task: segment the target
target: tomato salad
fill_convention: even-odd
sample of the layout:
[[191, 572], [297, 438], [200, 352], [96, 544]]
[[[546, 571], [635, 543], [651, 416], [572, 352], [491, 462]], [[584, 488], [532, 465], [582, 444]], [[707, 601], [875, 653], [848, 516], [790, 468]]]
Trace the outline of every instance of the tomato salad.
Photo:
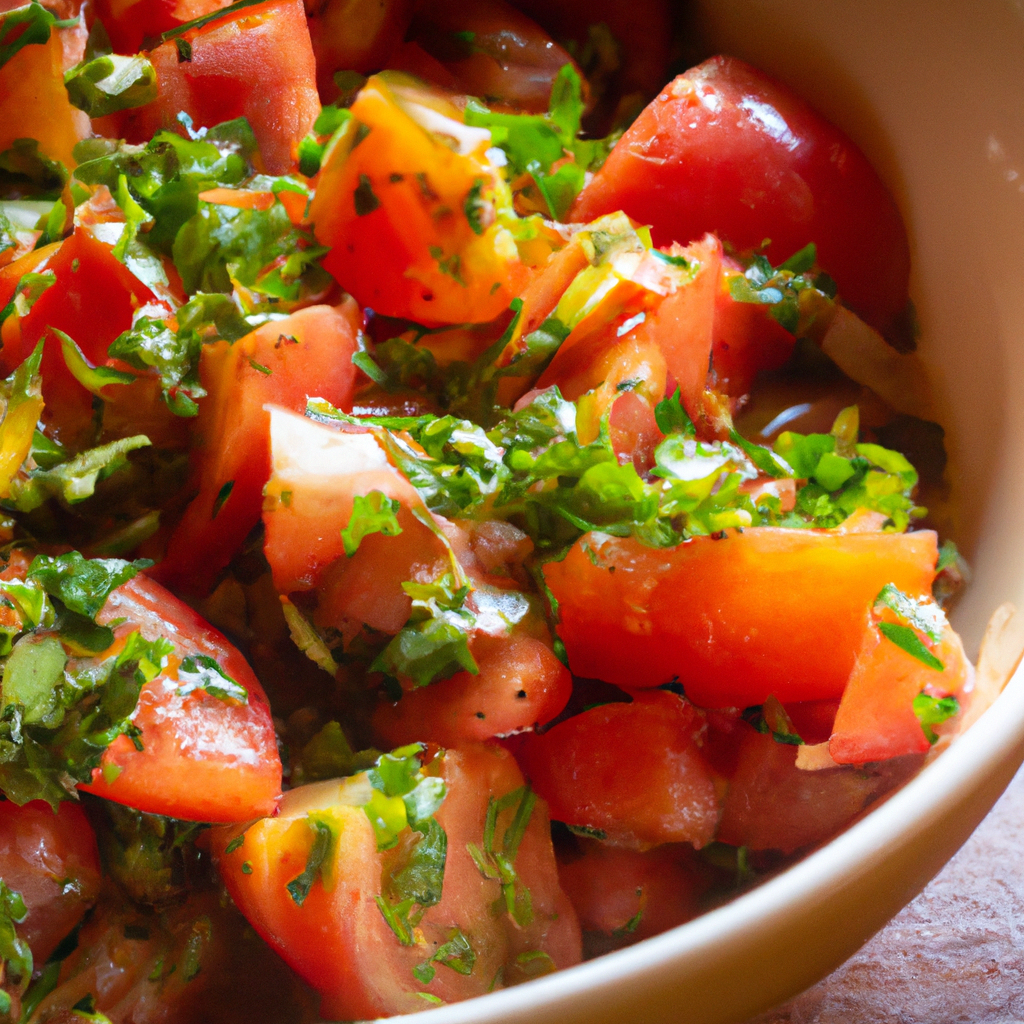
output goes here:
[[858, 147], [782, 85], [737, 59], [717, 56], [672, 77], [671, 11], [665, 2], [323, 0], [6, 1], [0, 13], [0, 896], [0, 1016], [18, 1021], [156, 1021], [361, 1019], [409, 1012], [515, 985], [663, 931], [721, 903], [830, 838], [917, 770], [972, 715], [973, 670], [943, 611], [966, 568], [948, 540], [942, 440], [914, 349], [907, 235], [895, 203]]

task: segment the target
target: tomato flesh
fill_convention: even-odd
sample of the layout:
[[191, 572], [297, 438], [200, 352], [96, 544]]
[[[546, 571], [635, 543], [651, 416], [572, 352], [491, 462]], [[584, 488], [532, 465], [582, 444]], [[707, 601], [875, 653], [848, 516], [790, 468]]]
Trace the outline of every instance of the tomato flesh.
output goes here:
[[844, 302], [883, 334], [890, 333], [908, 305], [909, 245], [901, 216], [889, 193], [857, 146], [781, 84], [734, 57], [715, 57], [672, 81], [631, 126], [574, 205], [570, 219], [586, 221], [620, 208], [639, 222], [651, 225], [655, 243], [686, 242], [712, 230], [740, 250], [757, 248], [769, 237], [768, 257], [776, 266], [812, 241], [816, 244], [820, 266], [835, 279]]
[[912, 596], [929, 596], [937, 557], [936, 535], [930, 531], [901, 534], [865, 533], [850, 534], [758, 527], [716, 538], [700, 536], [672, 549], [651, 549], [634, 540], [588, 533], [575, 544], [563, 561], [547, 563], [543, 572], [559, 606], [559, 633], [565, 645], [575, 675], [602, 679], [633, 691], [679, 680], [691, 700], [703, 707], [744, 707], [763, 703], [772, 694], [784, 702], [840, 698], [853, 667], [866, 611], [887, 582]]

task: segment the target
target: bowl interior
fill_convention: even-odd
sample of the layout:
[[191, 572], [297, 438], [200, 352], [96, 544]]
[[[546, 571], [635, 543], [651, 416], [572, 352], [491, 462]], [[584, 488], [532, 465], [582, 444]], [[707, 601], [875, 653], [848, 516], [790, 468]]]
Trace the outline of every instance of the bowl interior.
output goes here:
[[[914, 264], [912, 290], [921, 326], [919, 350], [930, 370], [949, 450], [959, 541], [974, 570], [973, 582], [953, 617], [973, 656], [991, 612], [1005, 600], [1024, 605], [1024, 404], [1014, 399], [1024, 392], [1024, 38], [1022, 6], [1002, 0], [841, 0], [819, 5], [787, 0], [701, 0], [692, 13], [700, 52], [726, 52], [747, 59], [793, 87], [862, 146], [898, 199], [910, 232]], [[1024, 760], [1024, 673], [1019, 672], [994, 709], [921, 775], [871, 815], [793, 869], [719, 910], [642, 944], [516, 989], [413, 1016], [425, 1024], [527, 1021], [540, 1024], [740, 1021], [811, 984], [834, 967], [916, 894], [966, 839]]]

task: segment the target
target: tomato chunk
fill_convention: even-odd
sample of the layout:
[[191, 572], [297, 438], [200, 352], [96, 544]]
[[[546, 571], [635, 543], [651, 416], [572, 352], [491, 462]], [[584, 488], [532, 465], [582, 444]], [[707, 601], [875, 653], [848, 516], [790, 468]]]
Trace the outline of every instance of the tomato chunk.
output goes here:
[[428, 324], [486, 322], [503, 313], [529, 277], [510, 232], [497, 221], [496, 206], [508, 202], [507, 189], [486, 153], [490, 146], [489, 131], [462, 125], [460, 112], [449, 101], [400, 74], [388, 73], [371, 77], [351, 107], [352, 119], [327, 157], [309, 213], [318, 241], [333, 248], [324, 258], [323, 265], [359, 302], [389, 316], [404, 317]]
[[651, 225], [655, 243], [686, 242], [712, 230], [740, 250], [756, 248], [770, 237], [769, 258], [777, 265], [810, 242], [816, 243], [820, 266], [835, 279], [844, 302], [883, 334], [892, 332], [908, 302], [909, 244], [898, 208], [865, 157], [849, 139], [778, 82], [734, 57], [716, 57], [674, 79], [627, 130], [599, 172], [578, 198], [570, 219], [585, 221], [620, 208], [639, 222]]
[[143, 49], [144, 45], [151, 45], [165, 32], [194, 19], [211, 13], [226, 6], [225, 0], [128, 0], [97, 0], [96, 10], [109, 36], [114, 52], [120, 54], [134, 54]]
[[315, 63], [302, 0], [269, 0], [228, 15], [182, 37], [191, 45], [191, 60], [181, 61], [173, 38], [148, 53], [158, 76], [159, 94], [156, 100], [124, 117], [121, 129], [131, 141], [146, 142], [160, 129], [184, 131], [176, 116], [183, 111], [191, 117], [195, 128], [208, 127], [239, 117], [246, 117], [255, 135], [267, 172], [280, 175], [294, 168], [298, 144], [309, 133], [321, 109], [315, 85]]
[[698, 746], [704, 722], [698, 710], [674, 694], [660, 691], [637, 695], [632, 703], [603, 704], [566, 720], [544, 733], [527, 737], [519, 751], [527, 776], [549, 803], [552, 817], [568, 824], [599, 830], [616, 844], [642, 849], [668, 842], [689, 842], [699, 849], [714, 837], [719, 811], [715, 779]]
[[[507, 911], [498, 880], [484, 875], [467, 846], [486, 852], [485, 828], [490, 800], [517, 794], [497, 816], [493, 842], [501, 842], [527, 789], [512, 757], [498, 747], [471, 745], [444, 753], [427, 771], [439, 772], [447, 791], [436, 818], [448, 838], [440, 900], [427, 907], [408, 944], [403, 945], [383, 915], [375, 897], [389, 904], [388, 882], [417, 837], [407, 832], [393, 851], [379, 850], [371, 822], [361, 805], [373, 793], [363, 776], [300, 787], [284, 797], [279, 815], [248, 827], [239, 846], [236, 830], [221, 830], [214, 838], [215, 857], [230, 894], [257, 931], [322, 995], [321, 1013], [328, 1019], [365, 1019], [424, 1008], [422, 992], [451, 1002], [524, 979], [538, 962], [547, 969], [568, 966], [580, 959], [579, 932], [573, 909], [559, 887], [545, 805], [536, 801], [513, 861], [518, 883], [531, 891], [532, 914], [517, 925]], [[286, 888], [307, 866], [316, 831], [310, 821], [324, 822], [333, 834], [329, 859], [300, 904]], [[469, 949], [456, 969], [441, 963], [428, 972], [430, 957], [460, 933]]]
[[959, 638], [947, 624], [940, 642], [932, 646], [931, 652], [944, 667], [939, 669], [928, 666], [881, 634], [872, 615], [866, 623], [854, 667], [839, 706], [829, 743], [829, 754], [839, 764], [860, 764], [929, 750], [930, 742], [914, 709], [914, 699], [921, 694], [941, 697], [960, 693], [969, 677], [968, 663]]
[[[191, 609], [153, 581], [140, 575], [112, 593], [98, 619], [102, 623], [124, 618], [115, 635], [137, 630], [151, 640], [161, 635], [174, 643], [176, 651], [168, 670], [143, 687], [133, 722], [141, 729], [143, 750], [138, 750], [127, 736], [119, 736], [108, 748], [90, 784], [81, 788], [143, 811], [191, 821], [218, 822], [241, 821], [272, 813], [280, 796], [282, 771], [270, 709], [264, 691], [241, 653]], [[183, 695], [175, 684], [178, 664], [189, 655], [204, 655], [214, 659], [224, 672], [248, 691], [248, 703], [222, 699], [199, 689]]]
[[271, 474], [270, 415], [263, 407], [268, 401], [302, 413], [310, 396], [321, 396], [341, 408], [350, 404], [356, 371], [350, 360], [356, 344], [357, 314], [350, 301], [339, 307], [313, 306], [264, 325], [234, 344], [222, 341], [204, 347], [199, 375], [208, 395], [201, 401], [197, 428], [203, 445], [194, 452], [198, 492], [171, 538], [165, 560], [156, 572], [162, 582], [204, 594], [238, 549], [251, 529], [259, 522], [263, 488]]
[[101, 881], [100, 863], [93, 831], [80, 806], [69, 802], [60, 803], [56, 813], [43, 801], [34, 801], [20, 806], [4, 800], [0, 805], [0, 875], [7, 887], [21, 895], [28, 912], [24, 922], [17, 925], [17, 932], [29, 945], [36, 965], [41, 966], [61, 941], [83, 917], [98, 895]]
[[551, 720], [561, 712], [570, 697], [572, 686], [570, 674], [545, 643], [530, 636], [482, 637], [472, 645], [472, 651], [479, 668], [479, 675], [464, 671], [426, 687], [407, 691], [396, 704], [382, 704], [374, 717], [374, 727], [389, 744], [397, 745], [427, 739], [445, 746], [454, 746], [466, 740], [483, 740], [520, 731]]
[[559, 604], [560, 632], [574, 674], [602, 679], [633, 691], [679, 679], [691, 700], [702, 707], [744, 707], [763, 703], [772, 694], [784, 702], [839, 698], [855, 663], [866, 611], [887, 582], [912, 596], [929, 595], [937, 558], [936, 534], [928, 530], [906, 534], [850, 533], [757, 527], [719, 538], [699, 537], [671, 549], [651, 549], [634, 540], [589, 533], [575, 544], [563, 561], [545, 565], [545, 578]]

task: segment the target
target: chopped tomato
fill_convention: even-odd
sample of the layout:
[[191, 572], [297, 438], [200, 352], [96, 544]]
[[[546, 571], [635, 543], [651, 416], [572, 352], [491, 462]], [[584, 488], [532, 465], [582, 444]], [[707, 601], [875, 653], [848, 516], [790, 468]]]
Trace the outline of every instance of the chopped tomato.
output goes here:
[[513, 237], [497, 218], [498, 208], [509, 203], [507, 187], [485, 153], [490, 147], [489, 131], [463, 125], [460, 112], [446, 99], [399, 73], [387, 73], [370, 78], [351, 107], [352, 118], [326, 157], [309, 215], [319, 242], [332, 247], [322, 263], [360, 303], [388, 316], [406, 317], [428, 324], [486, 322], [502, 314], [527, 280], [528, 270], [520, 260]]
[[101, 885], [101, 868], [93, 831], [80, 806], [69, 802], [60, 803], [56, 813], [43, 801], [34, 801], [19, 807], [8, 800], [0, 803], [0, 877], [9, 889], [20, 894], [29, 913], [17, 927], [18, 935], [28, 943], [37, 967], [43, 964], [65, 936], [70, 933], [96, 899]]
[[311, 40], [316, 62], [318, 88], [324, 103], [335, 101], [340, 91], [333, 77], [338, 71], [354, 71], [367, 74], [389, 65], [389, 57], [401, 44], [413, 12], [413, 0], [308, 0], [306, 7]]
[[[119, 736], [107, 749], [86, 790], [143, 811], [191, 821], [216, 822], [241, 821], [272, 813], [280, 796], [282, 771], [270, 709], [264, 691], [241, 653], [190, 608], [152, 580], [140, 575], [112, 593], [98, 619], [102, 623], [124, 620], [115, 628], [118, 638], [135, 629], [151, 640], [162, 635], [176, 646], [168, 670], [143, 687], [133, 721], [141, 730], [141, 750], [126, 736]], [[199, 655], [214, 659], [225, 674], [247, 690], [247, 703], [212, 695], [200, 688], [184, 694], [176, 684], [178, 666], [185, 657]]]
[[181, 37], [191, 48], [190, 59], [181, 60], [174, 38], [158, 46], [148, 54], [157, 72], [160, 92], [157, 100], [125, 115], [119, 123], [129, 141], [147, 142], [158, 129], [184, 131], [177, 118], [180, 111], [189, 115], [196, 129], [245, 116], [255, 135], [266, 171], [278, 175], [294, 169], [298, 144], [309, 133], [321, 109], [315, 85], [315, 63], [302, 0], [267, 0], [226, 15]]
[[[47, 41], [24, 46], [0, 67], [0, 152], [11, 149], [16, 140], [37, 140], [41, 153], [72, 168], [76, 165], [72, 152], [78, 141], [90, 134], [88, 117], [71, 104], [64, 86], [64, 49], [60, 31], [53, 30]], [[20, 5], [4, 4], [4, 10]]]
[[730, 290], [730, 280], [742, 273], [738, 263], [727, 256], [723, 261], [721, 277], [715, 302], [712, 355], [712, 365], [717, 389], [736, 397], [748, 394], [758, 372], [780, 369], [791, 356], [796, 339], [771, 316], [765, 306], [756, 303], [740, 302], [733, 299]]
[[672, 549], [653, 549], [631, 539], [588, 534], [575, 544], [563, 561], [545, 564], [545, 578], [558, 603], [561, 636], [575, 675], [600, 678], [634, 691], [678, 680], [691, 700], [703, 707], [745, 707], [762, 703], [772, 693], [783, 702], [839, 698], [853, 669], [866, 611], [887, 582], [914, 597], [930, 594], [937, 557], [936, 535], [929, 530], [906, 534], [850, 533], [758, 527], [721, 537], [698, 537]]
[[166, 558], [157, 573], [163, 582], [205, 593], [242, 544], [250, 530], [259, 522], [263, 488], [271, 474], [270, 416], [263, 406], [270, 402], [302, 413], [309, 397], [320, 396], [342, 408], [350, 404], [356, 371], [350, 358], [355, 350], [358, 314], [350, 300], [339, 307], [313, 306], [265, 324], [234, 344], [223, 340], [204, 347], [199, 375], [208, 395], [201, 401], [197, 429], [201, 445], [195, 450], [195, 475], [199, 490], [170, 539]]
[[374, 716], [374, 727], [388, 744], [398, 745], [428, 739], [443, 746], [455, 746], [467, 740], [483, 740], [524, 730], [551, 720], [560, 713], [568, 701], [572, 687], [570, 674], [545, 643], [529, 636], [495, 637], [484, 636], [473, 642], [472, 651], [479, 668], [479, 675], [464, 671], [425, 687], [410, 690], [395, 704], [383, 703]]
[[[77, 228], [71, 236], [36, 261], [34, 253], [10, 265], [7, 281], [16, 280], [16, 272], [53, 273], [54, 279], [9, 334], [5, 328], [3, 348], [0, 352], [0, 373], [9, 374], [43, 340], [44, 346], [40, 370], [45, 408], [42, 419], [60, 441], [75, 450], [94, 432], [93, 395], [71, 374], [61, 341], [52, 329], [63, 331], [77, 345], [89, 366], [125, 367], [106, 353], [118, 334], [131, 328], [134, 311], [144, 305], [162, 306], [160, 299], [113, 255], [113, 248], [83, 228]], [[152, 442], [178, 448], [186, 441], [185, 425], [165, 407], [151, 381], [144, 379], [132, 384], [109, 384], [101, 390], [111, 408], [104, 411], [104, 425], [118, 420], [119, 410], [130, 409], [126, 424], [132, 434], [145, 432]]]
[[655, 243], [686, 242], [710, 230], [740, 250], [760, 247], [766, 238], [772, 239], [766, 255], [777, 265], [812, 241], [816, 243], [820, 266], [836, 280], [842, 301], [882, 333], [892, 333], [908, 302], [909, 245], [900, 213], [881, 180], [855, 144], [781, 84], [734, 57], [716, 57], [683, 74], [666, 87], [626, 132], [572, 209], [571, 219], [587, 221], [620, 208], [636, 220], [651, 225]]
[[[265, 552], [279, 593], [319, 590], [320, 603], [316, 614], [317, 620], [350, 636], [366, 625], [387, 633], [396, 633], [407, 621], [412, 604], [401, 588], [402, 582], [413, 579], [432, 580], [445, 571], [446, 548], [426, 523], [412, 513], [415, 509], [430, 523], [429, 514], [414, 488], [390, 464], [371, 434], [341, 432], [278, 409], [272, 409], [270, 429], [274, 471], [267, 486], [263, 513], [266, 530]], [[363, 537], [353, 555], [346, 555], [341, 531], [351, 522], [355, 500], [375, 491], [400, 504], [396, 517], [401, 532], [391, 536], [376, 532]]]
[[[512, 757], [496, 746], [470, 745], [446, 752], [426, 771], [440, 774], [448, 791], [435, 818], [447, 836], [441, 900], [427, 907], [405, 945], [388, 924], [377, 901], [393, 908], [387, 887], [419, 836], [406, 832], [393, 851], [379, 850], [370, 818], [361, 806], [373, 792], [363, 776], [300, 787], [287, 793], [277, 817], [253, 823], [241, 835], [238, 829], [217, 830], [213, 842], [215, 857], [231, 896], [253, 925], [293, 968], [322, 994], [321, 1014], [335, 1020], [364, 1019], [421, 1009], [436, 998], [454, 1002], [526, 978], [532, 969], [549, 970], [579, 961], [579, 929], [571, 906], [559, 887], [544, 803], [536, 801], [512, 863], [518, 885], [530, 891], [531, 914], [516, 923], [508, 912], [498, 879], [483, 874], [469, 847], [485, 858], [490, 848], [485, 831], [489, 803], [522, 790], [498, 815], [490, 844], [501, 843], [527, 790]], [[328, 856], [302, 899], [291, 896], [288, 888], [307, 868], [319, 821], [332, 835]], [[465, 944], [458, 968], [444, 964], [443, 953], [435, 969], [429, 959], [458, 934]]]
[[943, 668], [930, 667], [879, 632], [875, 616], [867, 616], [854, 667], [839, 706], [829, 743], [829, 754], [839, 764], [861, 764], [930, 750], [930, 742], [914, 709], [914, 701], [919, 695], [943, 697], [961, 693], [969, 679], [969, 668], [960, 639], [947, 624], [940, 642], [929, 646], [931, 655], [936, 658]]
[[135, 54], [146, 46], [152, 46], [163, 33], [192, 20], [212, 13], [228, 5], [229, 0], [127, 0], [97, 0], [96, 11], [108, 33], [114, 53], [122, 54]]
[[816, 772], [796, 768], [797, 747], [776, 741], [769, 733], [762, 734], [741, 723], [743, 730], [737, 765], [729, 783], [717, 838], [723, 842], [756, 850], [773, 849], [788, 854], [827, 839], [845, 826], [875, 798], [906, 776], [911, 767], [897, 764], [880, 772], [863, 772], [845, 768], [827, 768]]
[[553, 81], [565, 64], [575, 64], [570, 55], [533, 21], [504, 0], [451, 0], [420, 7], [412, 26], [411, 36], [426, 52], [437, 59], [456, 81], [459, 91], [479, 98], [489, 105], [496, 104], [525, 112], [542, 113], [548, 111]]
[[701, 911], [699, 898], [705, 884], [692, 847], [686, 844], [667, 844], [644, 852], [612, 846], [602, 841], [579, 839], [579, 850], [559, 859], [559, 876], [562, 886], [573, 905], [584, 932], [592, 931], [617, 940], [616, 945], [626, 945], [665, 931], [695, 917]]
[[552, 817], [571, 825], [596, 830], [617, 844], [643, 850], [665, 842], [689, 842], [699, 849], [714, 837], [719, 811], [716, 779], [699, 750], [704, 718], [692, 705], [672, 693], [658, 691], [636, 695], [632, 703], [603, 704], [566, 720], [544, 733], [527, 737], [518, 751], [526, 775], [549, 804]]

